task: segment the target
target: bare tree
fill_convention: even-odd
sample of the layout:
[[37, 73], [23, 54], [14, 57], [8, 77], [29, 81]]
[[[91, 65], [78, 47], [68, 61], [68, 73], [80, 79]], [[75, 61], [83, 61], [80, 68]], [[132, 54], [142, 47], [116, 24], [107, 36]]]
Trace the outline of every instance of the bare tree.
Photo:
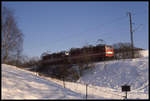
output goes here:
[[[130, 43], [126, 43], [125, 41], [125, 43], [119, 42], [120, 43], [113, 44], [115, 56], [116, 59], [120, 59], [121, 57], [121, 59], [132, 58], [132, 53], [131, 44]], [[138, 50], [143, 50], [140, 48], [134, 47], [133, 46], [134, 50], [136, 56], [134, 57], [139, 57], [139, 53]]]
[[106, 44], [105, 40], [101, 39], [98, 39], [96, 42], [97, 45], [105, 45]]
[[92, 58], [88, 55], [92, 52], [92, 48], [89, 48], [92, 46], [88, 45], [85, 45], [82, 49], [82, 56], [79, 60], [77, 64], [79, 66], [79, 70], [80, 76], [81, 76], [84, 70], [92, 67], [93, 66], [91, 60], [92, 62]]
[[1, 48], [2, 52], [2, 63], [6, 63], [7, 62], [11, 60], [9, 59], [18, 60], [20, 59], [18, 59], [21, 54], [22, 50], [23, 42], [23, 35], [19, 28], [18, 29], [17, 23], [15, 19], [14, 14], [12, 10], [5, 7], [3, 7], [2, 10], [2, 24], [1, 22], [2, 30], [2, 50]]

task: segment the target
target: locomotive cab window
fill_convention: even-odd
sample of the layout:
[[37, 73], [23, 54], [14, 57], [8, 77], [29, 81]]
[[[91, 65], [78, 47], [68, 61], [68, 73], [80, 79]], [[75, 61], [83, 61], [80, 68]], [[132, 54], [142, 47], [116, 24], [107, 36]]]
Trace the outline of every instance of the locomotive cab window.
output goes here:
[[110, 46], [106, 46], [105, 49], [108, 50], [112, 50], [112, 47]]

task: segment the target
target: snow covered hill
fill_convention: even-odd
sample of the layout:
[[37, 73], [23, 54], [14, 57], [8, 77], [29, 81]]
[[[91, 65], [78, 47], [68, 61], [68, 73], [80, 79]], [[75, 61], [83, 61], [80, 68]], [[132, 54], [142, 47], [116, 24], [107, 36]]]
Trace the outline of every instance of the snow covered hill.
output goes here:
[[121, 91], [121, 86], [125, 84], [130, 85], [131, 87], [131, 93], [134, 92], [140, 93], [147, 94], [148, 97], [149, 85], [149, 80], [148, 76], [149, 72], [148, 59], [148, 51], [142, 51], [143, 58], [132, 59], [128, 59], [115, 61], [103, 62], [96, 63], [94, 68], [93, 68], [89, 70], [84, 71], [84, 73], [82, 77], [78, 80], [79, 83], [93, 85], [93, 86], [106, 87], [111, 88], [116, 90]]
[[84, 72], [84, 75], [80, 78], [79, 82], [83, 82], [85, 83], [94, 85], [104, 87], [109, 87], [114, 89], [118, 89], [122, 86], [121, 85], [127, 84], [132, 86], [132, 90], [135, 89], [139, 89], [137, 88], [143, 87], [143, 89], [142, 90], [147, 93], [148, 91], [148, 59], [146, 58], [134, 59], [133, 60], [129, 59], [125, 60], [113, 61], [106, 62], [96, 63], [96, 66], [93, 68]]
[[74, 92], [68, 89], [64, 88], [61, 86], [51, 81], [49, 81], [40, 77], [39, 77], [28, 71], [17, 68], [15, 66], [5, 65], [7, 64], [2, 64], [2, 99], [80, 99], [82, 98], [81, 94]]

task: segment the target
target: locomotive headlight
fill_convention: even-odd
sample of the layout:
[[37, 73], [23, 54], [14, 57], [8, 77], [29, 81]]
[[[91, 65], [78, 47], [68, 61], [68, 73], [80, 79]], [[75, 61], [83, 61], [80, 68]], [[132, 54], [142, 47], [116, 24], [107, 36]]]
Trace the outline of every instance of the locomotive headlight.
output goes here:
[[105, 52], [108, 54], [114, 54], [112, 53], [114, 52], [110, 51]]
[[66, 53], [64, 54], [68, 56], [69, 54], [69, 52], [64, 52]]

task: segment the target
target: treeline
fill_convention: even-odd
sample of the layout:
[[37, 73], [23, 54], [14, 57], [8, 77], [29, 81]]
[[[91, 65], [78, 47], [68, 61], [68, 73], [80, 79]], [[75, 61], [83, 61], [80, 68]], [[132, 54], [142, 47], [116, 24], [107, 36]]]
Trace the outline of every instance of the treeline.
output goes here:
[[[126, 43], [118, 42], [120, 43], [113, 44], [114, 50], [114, 59], [131, 59], [132, 57], [132, 51], [131, 44], [130, 43]], [[141, 57], [140, 50], [144, 50], [141, 48], [134, 47], [133, 51], [134, 49], [134, 58], [138, 58]]]

